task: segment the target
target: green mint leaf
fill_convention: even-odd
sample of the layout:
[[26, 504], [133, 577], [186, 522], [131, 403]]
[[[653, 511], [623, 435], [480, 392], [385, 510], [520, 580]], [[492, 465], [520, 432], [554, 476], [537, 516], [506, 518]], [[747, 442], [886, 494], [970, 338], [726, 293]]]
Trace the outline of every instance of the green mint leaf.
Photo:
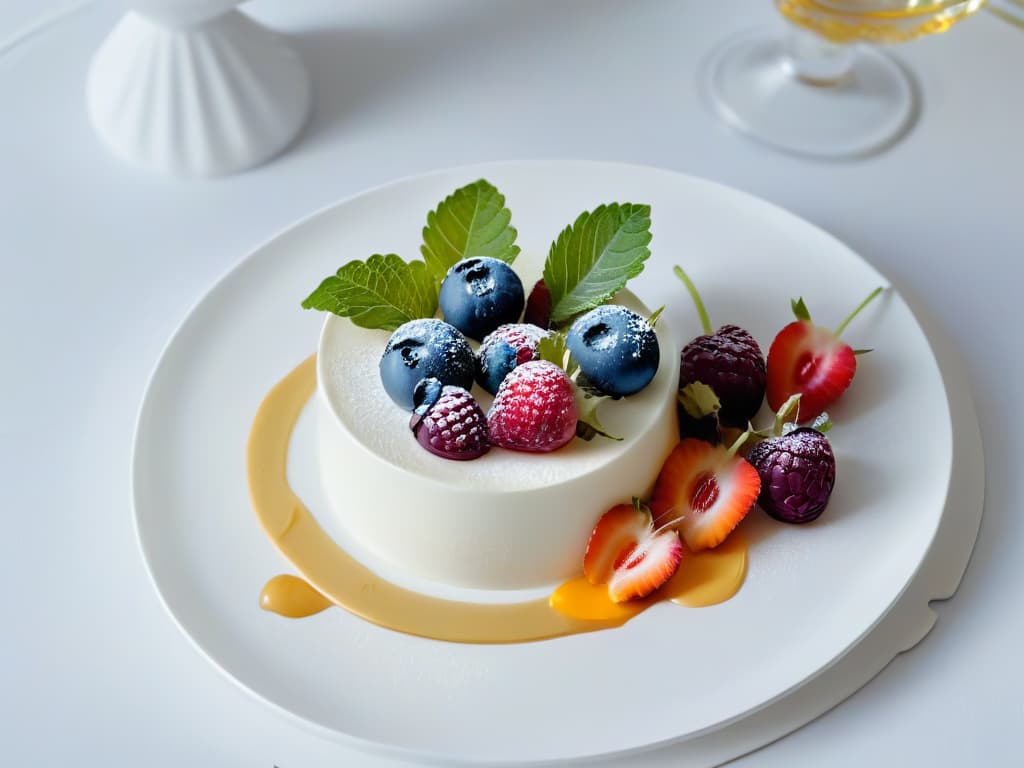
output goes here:
[[404, 323], [415, 319], [434, 316], [437, 305], [436, 283], [422, 260], [407, 263], [395, 254], [383, 255], [376, 254], [365, 261], [352, 261], [341, 267], [336, 274], [325, 279], [302, 303], [303, 308], [328, 311], [351, 319], [354, 324], [366, 328], [394, 330]]
[[551, 331], [539, 341], [537, 349], [538, 359], [550, 362], [565, 370], [568, 376], [572, 376], [578, 368], [578, 364], [568, 351], [565, 333]]
[[567, 351], [564, 334], [556, 332], [551, 332], [539, 340], [537, 348], [537, 353], [538, 359], [550, 362], [564, 369], [565, 356]]
[[510, 226], [511, 212], [504, 207], [505, 198], [495, 187], [482, 179], [457, 190], [438, 205], [437, 209], [427, 215], [427, 225], [423, 230], [423, 242], [421, 252], [428, 269], [436, 281], [440, 282], [455, 263], [467, 257], [486, 256], [512, 263], [521, 250], [514, 244], [517, 234], [516, 229]]
[[644, 261], [650, 256], [650, 205], [612, 203], [581, 214], [574, 223], [563, 231], [552, 245], [545, 266], [543, 276], [551, 294], [552, 305], [551, 320], [553, 324], [560, 324], [611, 299], [631, 279], [642, 271]]

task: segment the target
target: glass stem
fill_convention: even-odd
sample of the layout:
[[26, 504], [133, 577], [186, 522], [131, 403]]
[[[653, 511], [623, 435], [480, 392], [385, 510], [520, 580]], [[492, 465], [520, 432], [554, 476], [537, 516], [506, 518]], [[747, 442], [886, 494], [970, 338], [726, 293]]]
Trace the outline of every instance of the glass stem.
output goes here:
[[786, 38], [784, 53], [786, 66], [793, 76], [806, 83], [818, 86], [832, 86], [842, 81], [850, 71], [853, 63], [854, 51], [851, 46], [832, 42], [810, 31], [791, 24]]

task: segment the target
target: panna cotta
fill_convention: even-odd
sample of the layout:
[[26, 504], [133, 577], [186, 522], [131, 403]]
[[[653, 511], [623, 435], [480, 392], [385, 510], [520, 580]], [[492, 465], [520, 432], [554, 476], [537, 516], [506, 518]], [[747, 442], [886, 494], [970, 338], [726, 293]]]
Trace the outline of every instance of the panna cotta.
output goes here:
[[[599, 415], [603, 427], [621, 441], [598, 436], [589, 442], [577, 438], [556, 452], [537, 454], [494, 448], [474, 461], [450, 461], [423, 450], [409, 428], [410, 413], [393, 404], [381, 383], [378, 366], [390, 333], [358, 327], [346, 318], [328, 314], [322, 329], [317, 360], [317, 404], [320, 437], [319, 458], [322, 483], [335, 521], [361, 546], [411, 578], [476, 589], [517, 590], [549, 586], [578, 575], [588, 538], [598, 518], [614, 504], [647, 497], [666, 456], [678, 442], [676, 408], [679, 350], [666, 322], [656, 325], [661, 360], [653, 381], [639, 393], [601, 404]], [[652, 312], [625, 289], [612, 300], [648, 317]], [[493, 399], [477, 384], [471, 390], [485, 412]]]

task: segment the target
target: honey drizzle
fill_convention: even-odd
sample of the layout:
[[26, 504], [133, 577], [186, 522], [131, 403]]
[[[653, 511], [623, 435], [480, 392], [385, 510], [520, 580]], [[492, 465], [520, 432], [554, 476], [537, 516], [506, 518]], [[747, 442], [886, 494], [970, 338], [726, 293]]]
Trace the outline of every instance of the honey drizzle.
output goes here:
[[593, 587], [581, 578], [569, 580], [548, 598], [512, 604], [478, 604], [441, 599], [410, 591], [380, 578], [342, 549], [326, 534], [288, 484], [286, 469], [289, 443], [294, 426], [316, 386], [315, 354], [305, 360], [270, 390], [256, 413], [247, 446], [247, 468], [251, 502], [262, 527], [279, 551], [300, 571], [302, 578], [284, 574], [271, 579], [261, 592], [260, 607], [291, 618], [309, 616], [335, 604], [368, 621], [400, 632], [445, 641], [471, 643], [512, 643], [532, 641], [620, 626], [653, 603], [668, 599], [692, 606], [716, 604], [729, 598], [739, 589], [746, 571], [746, 543], [736, 534], [711, 553], [690, 554], [671, 582], [649, 598], [624, 604], [612, 604], [604, 587]]
[[334, 603], [301, 578], [288, 574], [282, 574], [269, 579], [260, 594], [260, 606], [265, 610], [290, 618], [302, 618], [313, 615], [331, 607]]

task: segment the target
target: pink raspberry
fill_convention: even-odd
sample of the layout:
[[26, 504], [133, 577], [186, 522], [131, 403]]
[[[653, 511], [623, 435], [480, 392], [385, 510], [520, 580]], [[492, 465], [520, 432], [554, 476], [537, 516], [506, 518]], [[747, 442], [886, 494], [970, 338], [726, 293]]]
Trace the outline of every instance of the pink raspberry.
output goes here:
[[487, 452], [490, 446], [485, 415], [474, 398], [467, 390], [454, 386], [442, 386], [436, 378], [429, 378], [421, 381], [414, 392], [415, 407], [410, 422], [410, 427], [419, 443], [430, 452], [443, 458], [455, 460], [469, 460], [477, 458]]
[[578, 415], [575, 400], [575, 387], [564, 371], [553, 363], [539, 360], [526, 362], [512, 370], [503, 380], [488, 414], [488, 430], [492, 444], [509, 449], [528, 452], [550, 452], [562, 447], [575, 437]]

